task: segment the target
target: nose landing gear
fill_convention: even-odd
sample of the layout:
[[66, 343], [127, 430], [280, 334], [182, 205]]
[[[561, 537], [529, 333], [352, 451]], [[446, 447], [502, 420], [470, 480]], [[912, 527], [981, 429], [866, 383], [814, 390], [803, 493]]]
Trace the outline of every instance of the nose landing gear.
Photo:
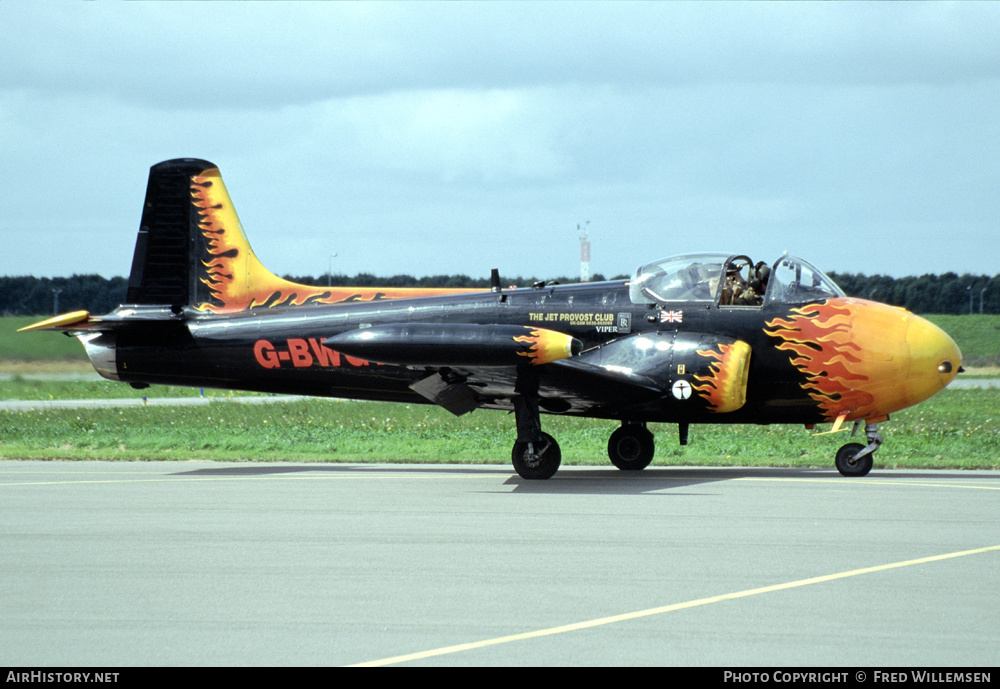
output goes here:
[[867, 475], [873, 467], [873, 455], [883, 442], [883, 438], [879, 435], [877, 423], [866, 424], [865, 432], [868, 442], [867, 446], [857, 443], [849, 443], [841, 447], [836, 454], [835, 465], [837, 469], [843, 476], [858, 477]]

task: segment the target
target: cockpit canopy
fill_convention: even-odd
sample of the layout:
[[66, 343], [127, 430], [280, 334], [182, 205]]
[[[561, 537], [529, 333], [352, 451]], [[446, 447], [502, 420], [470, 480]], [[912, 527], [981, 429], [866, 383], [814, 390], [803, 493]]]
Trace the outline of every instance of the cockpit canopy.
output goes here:
[[827, 276], [804, 260], [789, 256], [782, 256], [771, 267], [762, 261], [755, 263], [747, 256], [718, 254], [687, 254], [658, 261], [639, 267], [630, 283], [630, 297], [633, 303], [642, 304], [700, 301], [708, 303], [716, 302], [721, 306], [760, 306], [765, 303], [799, 304], [844, 295], [843, 291]]

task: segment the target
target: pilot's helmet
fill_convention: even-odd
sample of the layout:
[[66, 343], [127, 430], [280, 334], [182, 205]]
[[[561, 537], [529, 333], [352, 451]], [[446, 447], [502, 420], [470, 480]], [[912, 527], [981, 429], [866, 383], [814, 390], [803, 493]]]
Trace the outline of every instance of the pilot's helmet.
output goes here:
[[754, 278], [752, 282], [753, 287], [759, 294], [763, 295], [763, 293], [766, 288], [769, 276], [771, 271], [768, 265], [762, 261], [756, 264], [754, 268]]

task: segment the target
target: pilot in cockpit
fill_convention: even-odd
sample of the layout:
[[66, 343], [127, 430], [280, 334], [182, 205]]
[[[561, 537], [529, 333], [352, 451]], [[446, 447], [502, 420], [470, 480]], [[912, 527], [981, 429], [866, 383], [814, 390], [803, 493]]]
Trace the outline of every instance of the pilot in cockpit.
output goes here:
[[[741, 264], [735, 262], [728, 265], [724, 289], [720, 299], [720, 305], [731, 305], [758, 306], [762, 304], [768, 276], [770, 271], [765, 262], [758, 262], [755, 266], [749, 263]], [[747, 268], [748, 275], [745, 279], [741, 272], [742, 268]]]

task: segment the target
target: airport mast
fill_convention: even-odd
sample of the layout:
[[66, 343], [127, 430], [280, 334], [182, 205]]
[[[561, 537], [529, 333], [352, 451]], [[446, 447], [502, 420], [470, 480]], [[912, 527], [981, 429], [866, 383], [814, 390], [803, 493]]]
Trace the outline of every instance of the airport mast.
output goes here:
[[587, 233], [588, 232], [589, 220], [584, 222], [584, 226], [577, 224], [577, 230], [583, 232], [580, 237], [581, 249], [580, 282], [588, 282], [590, 278], [590, 244]]

